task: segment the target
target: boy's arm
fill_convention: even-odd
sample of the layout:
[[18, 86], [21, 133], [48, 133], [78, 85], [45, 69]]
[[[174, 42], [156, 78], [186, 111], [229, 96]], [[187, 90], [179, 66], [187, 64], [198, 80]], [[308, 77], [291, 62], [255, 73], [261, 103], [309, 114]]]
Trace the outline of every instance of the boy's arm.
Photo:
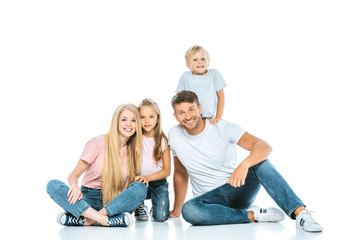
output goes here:
[[175, 195], [174, 206], [172, 211], [170, 211], [170, 217], [180, 217], [181, 213], [181, 209], [184, 203], [186, 196], [188, 184], [188, 174], [186, 168], [181, 164], [180, 160], [176, 157], [174, 157], [174, 177], [173, 175], [174, 181], [174, 189]]
[[222, 118], [223, 113], [224, 111], [225, 99], [224, 89], [220, 89], [222, 90], [217, 91], [218, 102], [216, 116], [215, 118], [219, 120], [223, 119]]

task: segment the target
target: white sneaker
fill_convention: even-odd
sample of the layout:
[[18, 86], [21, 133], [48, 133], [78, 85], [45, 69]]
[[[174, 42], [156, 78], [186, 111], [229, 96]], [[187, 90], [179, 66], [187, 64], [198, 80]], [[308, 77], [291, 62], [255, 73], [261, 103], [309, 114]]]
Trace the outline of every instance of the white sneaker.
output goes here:
[[268, 209], [261, 208], [257, 206], [253, 205], [248, 208], [248, 211], [250, 211], [254, 212], [254, 215], [255, 221], [260, 222], [279, 222], [284, 220], [285, 219], [285, 215], [280, 209], [274, 208], [266, 208]]
[[323, 230], [322, 226], [315, 221], [310, 212], [311, 211], [306, 210], [302, 210], [296, 218], [296, 226], [301, 229], [308, 232], [320, 232]]

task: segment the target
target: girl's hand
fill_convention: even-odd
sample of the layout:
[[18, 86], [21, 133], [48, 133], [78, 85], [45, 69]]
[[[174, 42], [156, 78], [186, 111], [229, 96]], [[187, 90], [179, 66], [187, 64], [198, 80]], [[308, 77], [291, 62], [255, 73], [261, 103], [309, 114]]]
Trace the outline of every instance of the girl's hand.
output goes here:
[[135, 181], [139, 182], [143, 182], [148, 187], [149, 184], [149, 180], [147, 176], [136, 176], [134, 180]]
[[67, 194], [68, 200], [68, 201], [71, 205], [76, 203], [77, 201], [82, 199], [83, 196], [81, 191], [80, 190], [78, 186], [71, 186]]

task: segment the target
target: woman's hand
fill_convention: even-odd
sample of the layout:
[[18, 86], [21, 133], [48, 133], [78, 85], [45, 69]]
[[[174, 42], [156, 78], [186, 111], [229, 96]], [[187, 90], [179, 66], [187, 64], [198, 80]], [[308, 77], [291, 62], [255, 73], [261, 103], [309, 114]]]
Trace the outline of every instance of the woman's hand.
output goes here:
[[82, 199], [83, 196], [81, 191], [80, 190], [78, 186], [71, 186], [69, 190], [67, 195], [68, 199], [68, 201], [71, 205], [76, 203], [77, 201]]
[[147, 176], [136, 176], [134, 180], [135, 181], [139, 182], [143, 182], [148, 187], [149, 184], [149, 180]]

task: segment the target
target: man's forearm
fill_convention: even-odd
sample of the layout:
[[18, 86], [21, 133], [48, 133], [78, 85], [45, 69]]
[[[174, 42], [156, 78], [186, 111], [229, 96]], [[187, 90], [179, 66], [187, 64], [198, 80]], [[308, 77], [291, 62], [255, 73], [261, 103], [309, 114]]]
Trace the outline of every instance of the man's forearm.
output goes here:
[[176, 215], [179, 216], [181, 215], [181, 210], [182, 206], [184, 203], [186, 196], [188, 185], [188, 176], [184, 176], [178, 173], [174, 172], [174, 178], [173, 176], [174, 182], [174, 191], [175, 193], [174, 206], [173, 210]]

